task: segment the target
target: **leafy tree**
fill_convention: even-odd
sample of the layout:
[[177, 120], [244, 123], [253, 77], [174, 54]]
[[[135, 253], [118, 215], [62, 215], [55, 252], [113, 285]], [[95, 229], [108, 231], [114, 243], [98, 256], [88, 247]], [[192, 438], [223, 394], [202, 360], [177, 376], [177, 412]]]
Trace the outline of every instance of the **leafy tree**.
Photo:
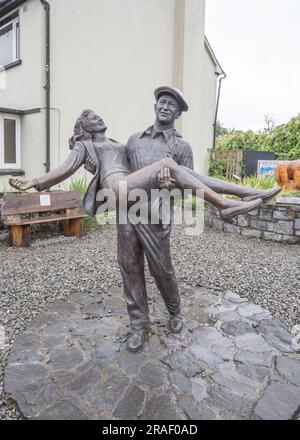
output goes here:
[[229, 132], [226, 133], [223, 129], [223, 134], [217, 137], [216, 148], [224, 150], [239, 149], [245, 150], [246, 149], [257, 151], [271, 151], [275, 153], [277, 159], [282, 160], [292, 160], [300, 158], [300, 115], [292, 119], [287, 123], [274, 128], [274, 121], [269, 115], [265, 115], [265, 121], [267, 125], [263, 133], [255, 133], [251, 131], [243, 132], [239, 131]]

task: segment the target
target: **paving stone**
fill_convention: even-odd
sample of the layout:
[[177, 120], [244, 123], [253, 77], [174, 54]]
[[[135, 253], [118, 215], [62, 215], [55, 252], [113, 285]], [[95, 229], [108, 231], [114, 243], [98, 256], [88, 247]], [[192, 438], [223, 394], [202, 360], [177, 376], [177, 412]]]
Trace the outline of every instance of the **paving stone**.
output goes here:
[[134, 385], [128, 389], [123, 398], [118, 405], [113, 413], [113, 417], [123, 420], [136, 420], [143, 407], [145, 397], [145, 393], [138, 386]]
[[232, 360], [234, 356], [236, 349], [233, 343], [229, 338], [225, 337], [219, 332], [215, 328], [209, 327], [204, 327], [196, 330], [195, 333], [195, 339], [198, 344], [204, 347], [208, 347], [213, 353], [225, 360]]
[[89, 316], [92, 317], [103, 317], [108, 315], [106, 306], [104, 309], [103, 305], [97, 304], [90, 304], [84, 307], [84, 313]]
[[102, 378], [100, 373], [98, 369], [94, 368], [92, 368], [82, 373], [84, 374], [81, 375], [81, 376], [69, 384], [71, 385], [68, 386], [68, 390], [73, 393], [78, 394], [81, 396], [89, 392], [92, 387], [97, 387], [101, 386], [102, 382]]
[[249, 378], [255, 382], [264, 382], [269, 376], [270, 372], [269, 368], [261, 366], [254, 365], [247, 363], [237, 363], [236, 367], [238, 373]]
[[208, 348], [198, 344], [195, 343], [190, 346], [189, 351], [196, 359], [205, 362], [208, 366], [212, 368], [216, 368], [217, 364], [223, 363], [224, 359], [213, 352], [212, 351], [208, 346]]
[[163, 368], [157, 365], [150, 363], [149, 363], [143, 366], [142, 366], [142, 367], [137, 377], [137, 380], [143, 384], [150, 386], [152, 388], [160, 388], [167, 384], [167, 374], [163, 369]]
[[243, 303], [248, 302], [248, 299], [244, 298], [243, 298], [239, 295], [229, 290], [227, 290], [224, 295], [224, 299], [231, 302], [239, 304], [239, 303]]
[[263, 335], [265, 339], [270, 345], [275, 347], [283, 352], [293, 352], [295, 351], [291, 345], [292, 339], [290, 334], [280, 321], [276, 319], [270, 320], [264, 320], [259, 323], [259, 330]]
[[245, 318], [249, 318], [254, 315], [257, 314], [262, 313], [264, 310], [261, 306], [250, 303], [245, 303], [247, 304], [240, 304], [242, 305], [238, 306], [237, 311], [241, 316]]
[[[76, 294], [73, 303], [59, 301], [50, 305], [48, 314], [36, 318], [24, 333], [16, 338], [12, 346], [5, 373], [5, 389], [18, 404], [25, 417], [36, 419], [85, 419], [105, 420], [118, 419], [135, 420], [230, 419], [253, 418], [253, 408], [256, 408], [255, 418], [263, 418], [270, 413], [273, 418], [291, 418], [296, 410], [296, 390], [299, 398], [300, 359], [297, 355], [283, 356], [278, 354], [278, 350], [292, 354], [291, 336], [286, 328], [267, 311], [230, 291], [213, 290], [202, 287], [195, 289], [187, 287], [182, 290], [186, 324], [182, 334], [174, 335], [165, 327], [166, 311], [162, 299], [153, 285], [153, 296], [150, 302], [150, 310], [156, 307], [158, 315], [153, 316], [159, 325], [154, 324], [143, 351], [131, 354], [126, 348], [125, 340], [129, 333], [128, 318], [121, 293], [105, 296], [100, 304], [98, 292], [93, 298], [85, 293]], [[269, 402], [280, 395], [279, 386], [283, 389], [278, 411]], [[100, 310], [106, 306], [105, 314], [110, 315], [99, 319]], [[269, 380], [271, 385], [262, 392]], [[273, 361], [277, 355], [276, 370]]]
[[[285, 356], [277, 356], [276, 359], [276, 366], [279, 373], [283, 378], [295, 385], [299, 387], [300, 387], [300, 356], [296, 359]], [[299, 396], [299, 400], [300, 402], [300, 398]], [[299, 405], [300, 407], [300, 403], [299, 401]], [[299, 391], [300, 393], [300, 388]]]
[[176, 389], [186, 394], [193, 396], [194, 399], [198, 401], [203, 400], [207, 395], [205, 382], [201, 379], [192, 380], [187, 378], [179, 373], [170, 373], [169, 376], [172, 386]]
[[19, 351], [26, 350], [36, 351], [38, 348], [40, 344], [40, 339], [38, 335], [31, 333], [25, 334], [27, 333], [23, 334], [17, 335], [14, 341], [13, 347], [15, 351]]
[[96, 411], [111, 411], [115, 407], [125, 391], [128, 385], [129, 381], [126, 376], [121, 376], [115, 375], [106, 382], [101, 387], [97, 387], [91, 390], [88, 394], [85, 400], [85, 404], [89, 407]]
[[211, 389], [211, 397], [214, 403], [218, 407], [223, 407], [227, 411], [231, 412], [240, 416], [245, 419], [249, 419], [251, 414], [253, 405], [256, 401], [255, 396], [252, 395], [250, 396], [234, 392], [226, 387], [216, 386]]
[[35, 332], [43, 327], [47, 324], [55, 323], [59, 318], [59, 314], [57, 313], [47, 313], [47, 314], [40, 316], [35, 317], [30, 323], [27, 329], [27, 331], [34, 333]]
[[18, 405], [24, 417], [29, 418], [36, 416], [36, 409], [40, 412], [47, 410], [49, 406], [51, 406], [62, 399], [62, 396], [57, 384], [52, 381], [47, 379], [48, 380], [39, 381], [25, 387], [26, 388], [18, 389], [13, 395], [14, 399], [18, 402]]
[[53, 312], [57, 312], [60, 316], [63, 314], [68, 314], [76, 312], [78, 310], [78, 306], [74, 303], [70, 301], [56, 301], [52, 303], [51, 303], [46, 306], [46, 310], [53, 313]]
[[191, 380], [187, 378], [181, 374], [176, 372], [171, 372], [169, 375], [170, 380], [173, 386], [179, 390], [186, 394], [190, 394], [192, 389], [192, 384]]
[[230, 322], [224, 322], [221, 327], [222, 329], [227, 335], [232, 336], [241, 336], [247, 333], [251, 332], [255, 333], [255, 329], [249, 322], [243, 321], [240, 319], [238, 320], [234, 320]]
[[241, 350], [243, 350], [255, 352], [267, 352], [272, 350], [272, 348], [267, 344], [262, 336], [252, 333], [248, 333], [241, 336], [237, 336], [235, 340], [235, 343], [237, 347]]
[[178, 405], [184, 412], [187, 416], [189, 420], [216, 420], [221, 419], [220, 415], [217, 413], [216, 408], [212, 409], [205, 401], [197, 402], [193, 397], [187, 396], [183, 396], [179, 398]]
[[87, 416], [75, 405], [67, 400], [61, 400], [51, 407], [49, 408], [38, 416], [33, 419], [37, 420], [86, 420]]
[[208, 294], [201, 294], [200, 298], [196, 300], [197, 305], [198, 305], [201, 307], [203, 307], [218, 303], [219, 299], [216, 295]]
[[193, 377], [203, 372], [204, 370], [203, 366], [200, 365], [192, 356], [185, 353], [180, 352], [176, 352], [170, 354], [161, 360], [165, 364], [169, 366], [173, 370], [178, 370], [184, 373], [188, 377]]
[[261, 366], [269, 368], [271, 367], [274, 354], [271, 352], [254, 352], [243, 350], [237, 350], [237, 351], [234, 358], [235, 361], [247, 364], [248, 363], [254, 365]]
[[91, 353], [91, 358], [96, 365], [100, 368], [105, 368], [111, 365], [116, 361], [119, 356], [118, 350], [119, 346], [110, 342], [105, 342], [107, 343], [103, 343]]
[[5, 391], [8, 393], [13, 393], [19, 389], [22, 389], [26, 386], [31, 385], [43, 380], [48, 379], [48, 370], [40, 364], [30, 363], [24, 364], [17, 364], [13, 365], [9, 364], [6, 368], [5, 375]]
[[92, 296], [85, 294], [79, 293], [78, 293], [71, 295], [69, 298], [70, 301], [82, 305], [97, 304], [98, 296]]
[[300, 405], [300, 388], [290, 384], [276, 382], [272, 382], [265, 391], [262, 397], [258, 402], [254, 410], [254, 414], [255, 418], [265, 420], [284, 420], [291, 419], [299, 409]]
[[36, 352], [28, 350], [23, 351], [15, 350], [14, 348], [14, 350], [10, 352], [9, 361], [10, 365], [11, 364], [19, 363], [17, 364], [36, 363], [43, 361], [43, 357], [39, 356]]
[[82, 352], [77, 348], [72, 348], [68, 349], [60, 349], [54, 350], [49, 353], [49, 357], [50, 361], [49, 364], [52, 370], [57, 371], [67, 371], [80, 365], [84, 360]]
[[238, 373], [233, 363], [230, 363], [230, 365], [222, 364], [220, 372], [213, 374], [212, 379], [215, 384], [211, 389], [211, 396], [217, 405], [223, 406], [226, 410], [245, 418], [249, 418], [253, 406], [257, 398], [258, 384], [247, 377]]
[[272, 319], [272, 316], [270, 312], [266, 310], [260, 313], [252, 315], [251, 318], [252, 321], [260, 321], [268, 319]]
[[178, 409], [174, 394], [169, 392], [157, 395], [153, 395], [150, 399], [146, 401], [145, 407], [140, 417], [141, 420], [184, 420], [185, 418]]
[[49, 352], [55, 349], [66, 345], [67, 335], [63, 334], [61, 334], [57, 336], [54, 335], [46, 337], [43, 338], [44, 342], [44, 346]]
[[146, 363], [148, 359], [146, 355], [142, 352], [134, 353], [129, 352], [126, 348], [127, 347], [123, 347], [120, 352], [119, 357], [119, 364], [120, 368], [122, 368], [127, 375], [137, 374], [139, 370], [140, 367]]
[[239, 314], [235, 311], [229, 311], [225, 312], [217, 313], [216, 315], [218, 319], [219, 320], [223, 322], [229, 322], [237, 320], [240, 318]]
[[56, 336], [59, 334], [68, 334], [70, 329], [71, 330], [75, 328], [75, 324], [69, 321], [58, 321], [58, 322], [51, 324], [47, 325], [43, 330], [43, 334], [49, 336]]

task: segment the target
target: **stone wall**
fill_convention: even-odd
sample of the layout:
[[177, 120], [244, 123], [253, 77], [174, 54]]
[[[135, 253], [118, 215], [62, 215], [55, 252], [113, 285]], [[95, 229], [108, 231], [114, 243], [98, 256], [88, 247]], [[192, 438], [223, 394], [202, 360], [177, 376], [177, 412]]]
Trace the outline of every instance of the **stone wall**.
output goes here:
[[210, 207], [210, 211], [208, 217], [208, 222], [209, 226], [225, 232], [234, 233], [239, 235], [292, 244], [300, 243], [300, 198], [294, 197], [278, 197], [275, 202], [264, 203], [257, 209], [252, 211], [245, 215], [241, 215], [234, 219], [234, 224], [229, 224], [225, 222], [220, 218], [219, 212], [215, 207]]

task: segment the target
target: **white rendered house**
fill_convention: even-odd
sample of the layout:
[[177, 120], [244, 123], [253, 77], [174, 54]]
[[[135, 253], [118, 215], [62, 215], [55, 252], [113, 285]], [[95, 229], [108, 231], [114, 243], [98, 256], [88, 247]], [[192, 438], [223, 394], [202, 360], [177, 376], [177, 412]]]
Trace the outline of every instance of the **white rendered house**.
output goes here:
[[12, 175], [23, 175], [30, 179], [56, 167], [68, 154], [68, 140], [72, 133], [75, 120], [83, 108], [91, 108], [103, 117], [108, 127], [108, 135], [124, 144], [131, 134], [150, 126], [154, 119], [154, 89], [161, 85], [172, 85], [182, 90], [191, 108], [178, 122], [177, 128], [192, 145], [195, 159], [195, 169], [205, 173], [208, 169], [209, 148], [213, 145], [218, 79], [222, 78], [223, 72], [204, 35], [205, 15], [205, 0], [0, 0], [0, 192], [9, 189], [8, 178]]

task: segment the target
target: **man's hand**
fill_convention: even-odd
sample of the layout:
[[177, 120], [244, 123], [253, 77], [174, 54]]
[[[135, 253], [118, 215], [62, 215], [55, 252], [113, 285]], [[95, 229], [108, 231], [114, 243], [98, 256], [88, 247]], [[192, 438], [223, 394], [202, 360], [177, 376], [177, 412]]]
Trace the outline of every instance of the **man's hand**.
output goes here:
[[26, 181], [22, 179], [18, 178], [10, 178], [9, 180], [9, 184], [13, 187], [18, 190], [22, 190], [22, 191], [30, 189], [35, 187], [35, 182], [32, 180]]
[[175, 179], [171, 177], [170, 168], [168, 167], [162, 167], [160, 171], [157, 176], [157, 179], [159, 184], [159, 188], [164, 188], [169, 189], [174, 185], [175, 181]]

